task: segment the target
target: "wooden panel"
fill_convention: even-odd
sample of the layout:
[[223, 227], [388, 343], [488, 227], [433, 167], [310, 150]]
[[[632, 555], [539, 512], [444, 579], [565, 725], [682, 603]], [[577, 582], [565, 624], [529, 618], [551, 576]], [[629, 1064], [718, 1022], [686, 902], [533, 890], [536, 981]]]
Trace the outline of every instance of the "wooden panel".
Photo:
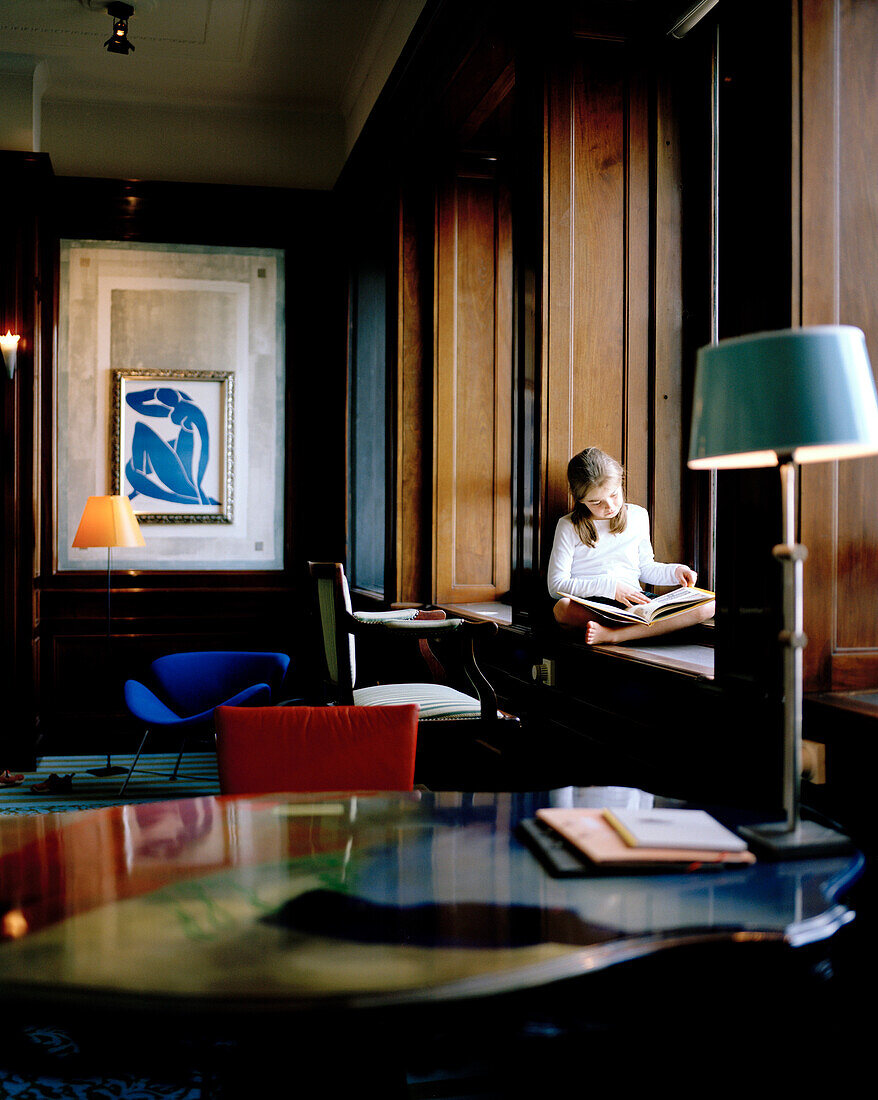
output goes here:
[[657, 559], [667, 561], [686, 560], [685, 548], [692, 543], [684, 531], [681, 501], [681, 481], [688, 441], [688, 425], [683, 422], [682, 345], [682, 190], [680, 132], [678, 123], [679, 105], [667, 80], [658, 87], [656, 116], [655, 273], [654, 308], [655, 312], [653, 416], [654, 420], [654, 458], [651, 501], [653, 543]]
[[432, 457], [428, 408], [430, 362], [429, 349], [430, 327], [425, 311], [432, 308], [428, 273], [430, 269], [429, 242], [422, 237], [422, 222], [416, 197], [405, 192], [400, 203], [397, 341], [396, 508], [396, 589], [392, 603], [426, 602], [430, 599], [429, 514], [425, 504], [431, 483], [430, 468]]
[[511, 269], [512, 263], [508, 201], [503, 187], [492, 178], [460, 175], [441, 192], [437, 205], [435, 335], [434, 438], [435, 455], [434, 526], [434, 601], [475, 602], [496, 599], [509, 588], [511, 492]]
[[[556, 518], [569, 509], [565, 470], [570, 457], [587, 445], [598, 445], [621, 460], [628, 470], [628, 495], [634, 502], [650, 505], [650, 435], [652, 427], [650, 364], [650, 192], [649, 130], [645, 81], [630, 72], [626, 51], [620, 43], [578, 43], [569, 71], [554, 72], [547, 93], [544, 266], [543, 291], [543, 369], [544, 512], [547, 522], [541, 556], [547, 556]], [[679, 373], [679, 359], [662, 363], [664, 371]]]
[[[653, 481], [650, 475], [650, 423], [655, 417], [651, 394], [649, 352], [650, 300], [650, 176], [648, 100], [643, 73], [635, 71], [626, 74], [624, 121], [625, 125], [624, 192], [625, 199], [624, 280], [624, 462], [626, 467], [628, 492], [631, 499], [651, 508], [654, 524], [660, 519], [656, 513]], [[671, 360], [665, 358], [655, 366], [671, 387], [667, 375], [679, 377], [679, 356]], [[661, 483], [663, 495], [678, 496], [677, 479]]]
[[[584, 49], [574, 72], [573, 101], [573, 200], [571, 284], [574, 317], [571, 366], [574, 373], [570, 410], [570, 455], [590, 444], [597, 444], [627, 464], [625, 449], [625, 298], [627, 261], [625, 246], [625, 92], [619, 60], [611, 64], [595, 50]], [[636, 495], [638, 470], [634, 469], [632, 492]]]
[[[801, 137], [799, 172], [800, 203], [799, 280], [799, 323], [836, 323], [838, 319], [838, 223], [834, 213], [838, 207], [837, 105], [833, 91], [838, 71], [835, 3], [807, 3], [802, 4], [800, 93]], [[835, 589], [833, 531], [837, 508], [836, 464], [817, 464], [801, 469], [801, 537], [810, 551], [805, 570], [805, 629], [809, 642], [802, 657], [806, 691], [830, 689], [834, 631]]]
[[566, 478], [566, 466], [575, 451], [570, 414], [575, 378], [572, 337], [573, 307], [571, 292], [575, 221], [573, 185], [575, 169], [572, 123], [572, 84], [568, 74], [560, 73], [549, 82], [546, 100], [544, 222], [544, 265], [542, 285], [542, 379], [541, 424], [543, 487], [543, 516], [546, 523], [540, 549], [544, 565], [550, 551], [554, 524], [570, 507]]
[[[874, 178], [878, 157], [878, 92], [874, 77], [874, 46], [878, 36], [878, 9], [866, 0], [800, 0], [800, 88], [801, 144], [797, 151], [801, 210], [798, 247], [800, 320], [802, 324], [849, 323], [864, 329], [873, 363], [878, 362], [878, 307], [872, 289], [878, 279], [878, 215], [874, 202]], [[810, 552], [805, 571], [805, 629], [810, 641], [804, 655], [807, 690], [857, 688], [878, 682], [878, 557], [878, 515], [874, 495], [878, 458], [803, 467], [802, 476], [801, 537]]]
[[350, 474], [349, 580], [355, 590], [383, 596], [385, 586], [386, 514], [387, 492], [386, 469], [387, 401], [387, 270], [381, 261], [380, 250], [373, 248], [357, 259], [352, 281], [351, 336], [349, 383], [350, 418], [349, 428]]
[[95, 577], [93, 587], [80, 576], [77, 589], [45, 593], [42, 624], [41, 679], [46, 686], [41, 705], [41, 732], [45, 747], [64, 752], [131, 751], [136, 747], [136, 728], [124, 706], [123, 686], [126, 679], [146, 677], [151, 660], [166, 653], [213, 649], [286, 651], [293, 659], [291, 682], [316, 684], [319, 673], [305, 626], [307, 600], [284, 588], [246, 588], [160, 589], [119, 587], [134, 578], [115, 573], [108, 636], [106, 583]]
[[33, 576], [39, 565], [40, 506], [39, 499], [39, 431], [41, 388], [43, 384], [45, 347], [51, 346], [51, 241], [42, 217], [53, 175], [47, 154], [0, 152], [0, 196], [6, 209], [15, 211], [0, 245], [0, 331], [12, 330], [21, 336], [14, 379], [7, 379], [5, 367], [0, 365], [0, 440], [0, 619], [2, 634], [0, 657], [0, 692], [4, 701], [4, 719], [0, 742], [2, 767], [30, 768], [37, 724], [36, 605], [33, 592]]
[[[878, 13], [874, 3], [846, 0], [840, 10], [841, 39], [839, 45], [840, 96], [839, 125], [839, 178], [841, 183], [839, 213], [839, 320], [862, 327], [871, 355], [873, 370], [878, 369], [878, 301], [875, 290], [878, 279], [878, 207], [875, 200], [875, 181], [878, 170], [878, 81], [876, 77], [876, 48], [878, 44]], [[878, 482], [878, 457], [839, 463], [837, 573], [837, 649], [840, 654], [854, 650], [872, 650], [872, 683], [878, 683], [875, 672], [878, 655], [878, 514], [875, 487]], [[837, 686], [837, 674], [833, 668], [833, 686]]]

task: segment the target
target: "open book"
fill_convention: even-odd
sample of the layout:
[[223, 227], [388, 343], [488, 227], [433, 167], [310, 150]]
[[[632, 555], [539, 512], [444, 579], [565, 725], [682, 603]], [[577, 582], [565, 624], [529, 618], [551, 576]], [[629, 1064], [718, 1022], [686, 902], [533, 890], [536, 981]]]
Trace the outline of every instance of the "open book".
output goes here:
[[561, 594], [574, 601], [585, 606], [602, 618], [616, 624], [651, 624], [656, 621], [680, 614], [714, 599], [714, 593], [694, 587], [681, 587], [654, 598], [647, 603], [627, 607], [614, 600], [602, 597], [580, 597], [561, 591]]

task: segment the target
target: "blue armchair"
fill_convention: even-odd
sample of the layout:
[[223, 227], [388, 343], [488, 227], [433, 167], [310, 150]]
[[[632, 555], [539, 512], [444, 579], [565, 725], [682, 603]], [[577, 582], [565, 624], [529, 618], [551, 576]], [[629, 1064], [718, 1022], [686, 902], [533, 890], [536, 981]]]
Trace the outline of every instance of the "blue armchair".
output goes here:
[[124, 792], [140, 758], [150, 732], [157, 729], [176, 732], [181, 736], [180, 749], [171, 779], [176, 779], [186, 744], [192, 735], [210, 729], [216, 706], [266, 706], [282, 684], [291, 660], [282, 653], [222, 651], [202, 651], [167, 655], [153, 661], [150, 670], [155, 690], [136, 680], [125, 682], [124, 695], [128, 711], [146, 728], [131, 767], [120, 789], [120, 795]]

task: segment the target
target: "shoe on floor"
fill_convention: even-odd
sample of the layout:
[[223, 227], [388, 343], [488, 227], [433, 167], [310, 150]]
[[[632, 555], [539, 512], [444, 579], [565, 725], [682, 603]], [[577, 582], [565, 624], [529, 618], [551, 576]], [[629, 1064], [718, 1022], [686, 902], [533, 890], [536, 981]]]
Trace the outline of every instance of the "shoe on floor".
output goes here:
[[72, 779], [76, 773], [69, 773], [59, 777], [56, 773], [51, 773], [48, 778], [40, 783], [32, 785], [30, 789], [34, 792], [39, 793], [69, 793], [72, 789]]

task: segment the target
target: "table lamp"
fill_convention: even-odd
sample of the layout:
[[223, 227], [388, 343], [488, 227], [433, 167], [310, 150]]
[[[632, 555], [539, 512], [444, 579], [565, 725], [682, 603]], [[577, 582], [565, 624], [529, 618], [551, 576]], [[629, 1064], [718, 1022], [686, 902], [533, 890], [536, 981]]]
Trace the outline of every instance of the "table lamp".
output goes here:
[[[111, 549], [118, 547], [144, 546], [145, 542], [128, 496], [89, 496], [71, 546], [79, 548], [107, 547], [107, 650], [109, 654], [111, 634]], [[126, 773], [127, 768], [111, 765], [111, 753], [107, 752], [107, 766], [89, 772], [96, 776], [106, 776]]]
[[783, 705], [783, 821], [748, 828], [748, 837], [776, 856], [807, 856], [842, 847], [848, 840], [833, 830], [799, 818], [802, 712], [802, 651], [807, 642], [803, 629], [803, 564], [808, 551], [796, 542], [797, 514], [796, 468], [799, 463], [835, 460], [878, 453], [878, 401], [864, 336], [860, 329], [842, 324], [759, 333], [725, 340], [703, 348], [698, 352], [688, 467], [695, 469], [724, 469], [779, 465], [780, 469], [783, 542], [772, 551], [783, 567], [783, 629], [778, 639], [783, 647], [784, 686]]

